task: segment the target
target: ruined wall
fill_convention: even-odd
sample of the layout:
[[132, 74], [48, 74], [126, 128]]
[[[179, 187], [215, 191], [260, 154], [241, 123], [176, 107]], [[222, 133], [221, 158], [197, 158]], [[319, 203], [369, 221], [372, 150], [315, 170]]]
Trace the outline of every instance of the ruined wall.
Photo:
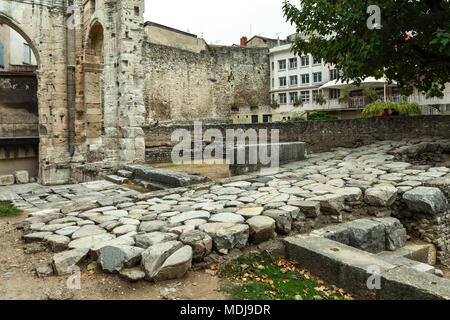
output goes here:
[[151, 43], [158, 44], [181, 49], [194, 52], [199, 53], [203, 50], [206, 50], [207, 46], [206, 42], [203, 39], [199, 38], [195, 35], [151, 22], [145, 22], [145, 31], [147, 38], [146, 40]]
[[235, 102], [241, 105], [248, 105], [251, 99], [257, 100], [262, 105], [269, 104], [269, 73], [268, 50], [263, 48], [251, 49], [232, 47], [216, 47], [210, 46], [207, 50], [197, 53], [186, 51], [171, 47], [154, 44], [146, 42], [144, 46], [145, 69], [145, 90], [144, 94], [147, 114], [147, 122], [155, 121], [174, 120], [205, 119], [211, 118], [222, 119], [228, 119], [230, 114], [230, 104]]
[[[22, 36], [32, 49], [38, 63], [37, 78], [37, 93], [39, 121], [39, 181], [45, 184], [62, 184], [70, 181], [72, 163], [95, 162], [129, 163], [144, 161], [145, 153], [144, 134], [141, 127], [145, 124], [145, 108], [143, 96], [144, 86], [144, 78], [142, 66], [142, 49], [144, 34], [143, 22], [144, 0], [113, 1], [105, 0], [54, 0], [50, 1], [36, 0], [21, 1], [15, 0], [0, 0], [0, 22], [12, 28]], [[69, 4], [78, 7], [81, 16], [67, 14]]]
[[[286, 123], [236, 124], [210, 125], [204, 126], [203, 130], [212, 128], [219, 129], [224, 137], [227, 129], [241, 129], [246, 130], [250, 128], [261, 129], [279, 129], [280, 142], [302, 141], [307, 143], [307, 153], [328, 151], [332, 148], [339, 147], [355, 147], [372, 143], [378, 140], [399, 140], [407, 138], [411, 139], [437, 136], [450, 138], [450, 116], [443, 116], [383, 117], [364, 119], [334, 120], [322, 121], [309, 121]], [[146, 147], [166, 146], [175, 145], [171, 140], [171, 134], [176, 129], [186, 129], [190, 131], [193, 138], [193, 125], [164, 126], [152, 127], [145, 128], [146, 138]]]
[[[35, 76], [31, 75], [14, 75], [0, 74], [0, 137], [25, 136], [38, 136], [38, 116], [37, 93], [37, 80]], [[31, 132], [26, 131], [31, 129]]]

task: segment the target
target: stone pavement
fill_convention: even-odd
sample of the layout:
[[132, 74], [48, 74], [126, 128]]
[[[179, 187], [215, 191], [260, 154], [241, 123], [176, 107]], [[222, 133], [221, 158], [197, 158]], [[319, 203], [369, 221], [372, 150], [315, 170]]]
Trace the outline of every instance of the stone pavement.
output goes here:
[[[35, 184], [0, 187], [0, 199], [11, 200], [18, 208], [34, 208], [38, 210], [17, 226], [24, 229], [24, 239], [26, 243], [44, 242], [55, 254], [53, 268], [57, 274], [66, 273], [68, 267], [84, 259], [97, 259], [103, 269], [108, 272], [119, 272], [132, 280], [142, 279], [155, 280], [169, 279], [183, 276], [191, 266], [192, 261], [201, 261], [214, 250], [225, 255], [231, 250], [272, 239], [275, 235], [286, 235], [295, 231], [303, 233], [328, 225], [366, 217], [370, 218], [394, 215], [400, 219], [408, 231], [437, 246], [440, 259], [447, 259], [450, 246], [450, 233], [447, 196], [441, 191], [447, 189], [450, 182], [450, 169], [444, 166], [414, 165], [407, 162], [395, 160], [395, 151], [408, 145], [406, 141], [384, 141], [353, 149], [339, 148], [332, 151], [309, 156], [306, 160], [285, 165], [274, 176], [255, 174], [234, 177], [215, 182], [143, 194], [106, 181], [97, 181], [65, 186], [45, 187]], [[449, 144], [447, 139], [438, 143]], [[128, 270], [138, 265], [142, 268]], [[424, 208], [417, 212], [413, 208]]]

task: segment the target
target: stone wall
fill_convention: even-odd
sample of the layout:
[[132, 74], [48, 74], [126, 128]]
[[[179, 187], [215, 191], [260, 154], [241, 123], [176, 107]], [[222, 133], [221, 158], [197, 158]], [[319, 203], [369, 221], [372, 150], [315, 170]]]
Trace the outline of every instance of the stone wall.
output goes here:
[[248, 105], [250, 100], [255, 99], [262, 105], [269, 105], [269, 73], [268, 50], [264, 48], [253, 48], [223, 47], [209, 46], [207, 50], [197, 53], [166, 46], [145, 42], [144, 47], [145, 92], [144, 94], [148, 123], [153, 121], [176, 120], [203, 119], [213, 118], [218, 119], [228, 119], [230, 114], [230, 104], [235, 102], [241, 105]]
[[[280, 142], [287, 142], [302, 141], [307, 143], [307, 153], [313, 153], [326, 151], [336, 147], [355, 147], [368, 144], [380, 140], [397, 140], [439, 136], [446, 138], [450, 137], [450, 116], [418, 116], [416, 117], [400, 117], [361, 119], [318, 121], [310, 121], [286, 123], [274, 123], [243, 125], [239, 124], [213, 125], [204, 126], [204, 130], [212, 128], [219, 129], [225, 138], [226, 129], [241, 129], [246, 130], [250, 128], [261, 129], [279, 129]], [[186, 129], [190, 131], [193, 137], [193, 125], [175, 126], [145, 127], [146, 141], [146, 147], [168, 146], [177, 144], [171, 141], [171, 134], [176, 129]]]

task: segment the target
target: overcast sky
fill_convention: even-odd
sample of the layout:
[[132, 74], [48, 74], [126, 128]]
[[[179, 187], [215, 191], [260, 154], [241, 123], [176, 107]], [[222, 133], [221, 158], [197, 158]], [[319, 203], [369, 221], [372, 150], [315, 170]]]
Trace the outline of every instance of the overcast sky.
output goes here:
[[[246, 35], [249, 39], [255, 35], [285, 39], [287, 35], [295, 33], [295, 28], [285, 21], [282, 12], [282, 6], [283, 0], [145, 0], [146, 5], [145, 20], [154, 22], [192, 33], [204, 38], [208, 43], [226, 45], [239, 44], [240, 37]], [[292, 1], [295, 3], [300, 1]]]

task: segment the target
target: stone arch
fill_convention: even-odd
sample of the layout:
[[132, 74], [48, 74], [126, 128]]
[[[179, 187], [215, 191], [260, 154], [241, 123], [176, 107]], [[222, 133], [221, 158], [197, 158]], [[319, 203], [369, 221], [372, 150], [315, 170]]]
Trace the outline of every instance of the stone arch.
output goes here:
[[[25, 170], [29, 172], [30, 177], [38, 177], [39, 171], [39, 132], [41, 127], [39, 122], [38, 85], [38, 79], [35, 67], [23, 69], [14, 64], [13, 69], [8, 66], [13, 64], [8, 58], [8, 65], [5, 64], [6, 70], [1, 76], [2, 80], [11, 85], [2, 85], [0, 89], [1, 94], [0, 105], [1, 114], [0, 115], [0, 131], [6, 140], [2, 140], [2, 144], [0, 144], [0, 174], [10, 174], [17, 170]], [[40, 58], [39, 51], [35, 43], [24, 29], [22, 25], [5, 13], [0, 12], [0, 24], [6, 26], [6, 30], [13, 30], [21, 36], [20, 42], [28, 44], [32, 51], [38, 67], [40, 67]], [[14, 41], [14, 36], [7, 45], [8, 54], [10, 55], [11, 45]], [[16, 140], [8, 140], [8, 137]]]
[[23, 38], [28, 44], [33, 52], [34, 56], [35, 56], [38, 67], [39, 68], [41, 63], [40, 56], [38, 48], [36, 44], [28, 35], [23, 29], [20, 25], [20, 23], [11, 18], [4, 14], [5, 13], [0, 12], [0, 23], [2, 23], [9, 26], [10, 27], [23, 37]]
[[95, 20], [93, 21], [89, 30], [85, 44], [84, 71], [84, 84], [85, 92], [84, 96], [86, 117], [86, 140], [88, 147], [87, 160], [90, 162], [101, 161], [103, 158], [103, 144], [102, 140], [103, 130], [103, 104], [104, 100], [103, 89], [104, 36], [104, 29], [101, 23]]

